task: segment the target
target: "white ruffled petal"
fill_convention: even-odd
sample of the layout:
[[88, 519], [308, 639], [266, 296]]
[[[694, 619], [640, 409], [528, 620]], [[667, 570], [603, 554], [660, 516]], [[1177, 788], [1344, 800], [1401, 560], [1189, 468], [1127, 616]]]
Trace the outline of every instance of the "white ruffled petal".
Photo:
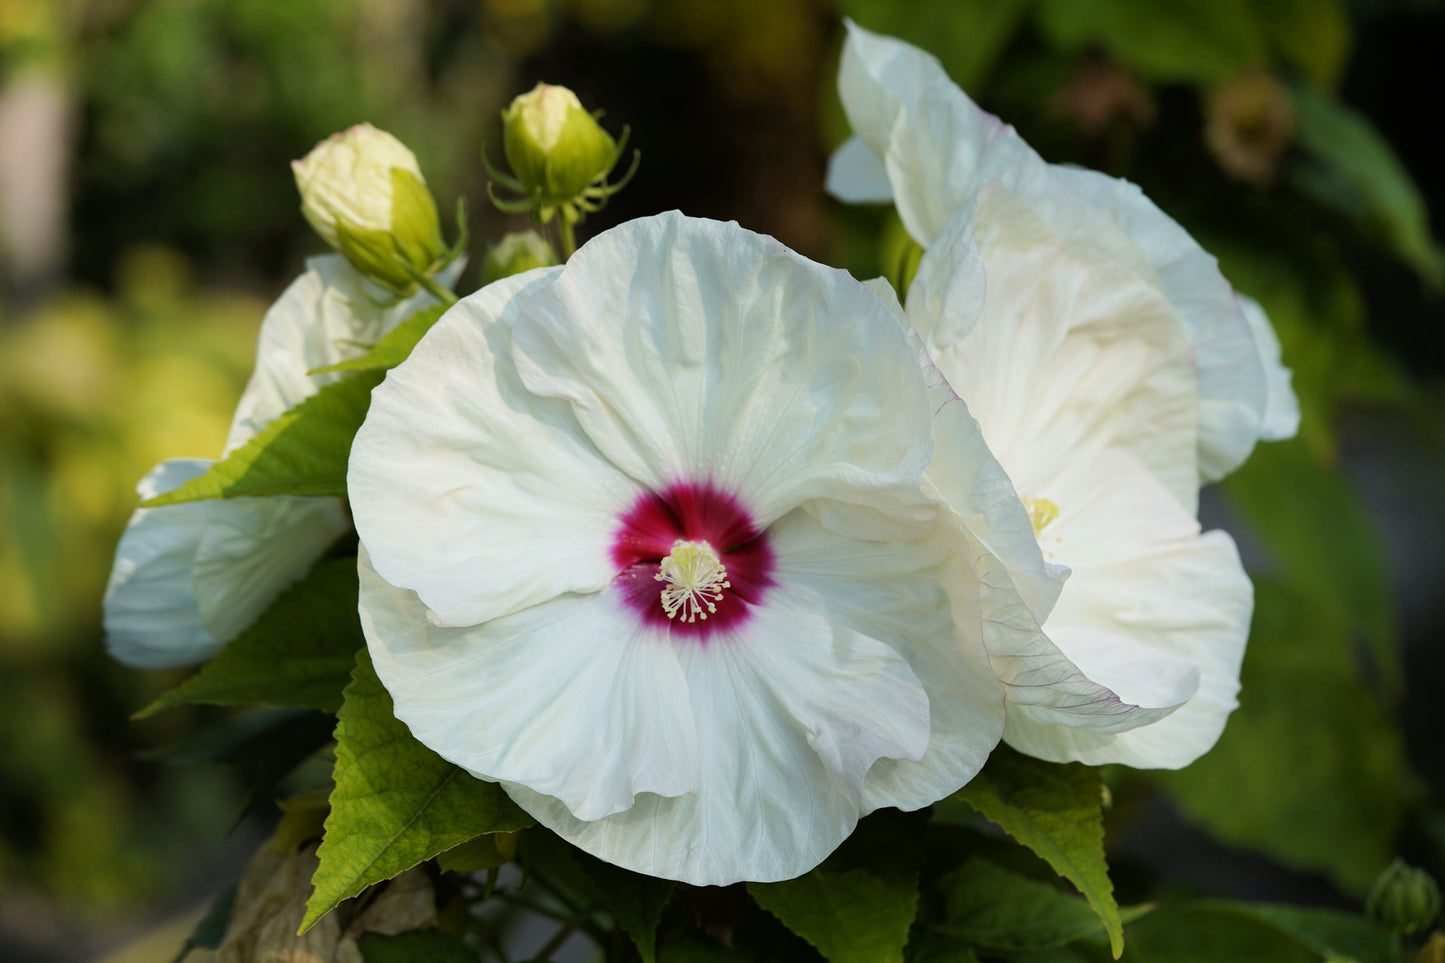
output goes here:
[[559, 269], [546, 269], [504, 279], [462, 300], [445, 315], [375, 391], [369, 413], [352, 446], [347, 485], [359, 534], [381, 576], [391, 584], [416, 591], [442, 625], [473, 625], [572, 592], [598, 592], [616, 576], [610, 545], [620, 518], [642, 490], [599, 452], [565, 403], [533, 394], [520, 381], [512, 361], [512, 321], [527, 302], [526, 294], [549, 285]]
[[[1194, 696], [1200, 674], [1193, 663], [1151, 650], [1124, 635], [1106, 636], [1088, 625], [1070, 633], [1055, 631], [1059, 619], [1050, 613], [1060, 595], [1071, 597], [1071, 570], [1043, 559], [1039, 543], [1059, 549], [1058, 557], [1073, 562], [1067, 549], [1080, 539], [1071, 529], [1060, 541], [1055, 521], [1045, 524], [1038, 535], [1008, 481], [982, 444], [981, 432], [945, 382], [933, 388], [941, 403], [934, 422], [938, 449], [928, 475], [950, 513], [954, 528], [943, 527], [943, 536], [959, 563], [954, 595], [955, 619], [960, 625], [977, 624], [992, 667], [1007, 689], [1011, 732], [1023, 718], [1041, 729], [1076, 728], [1113, 732], [1154, 724]], [[1066, 510], [1107, 528], [1108, 516], [1066, 499]], [[1069, 465], [1051, 495], [1075, 491]], [[1095, 531], [1092, 536], [1112, 545], [1109, 534]], [[1183, 513], [1170, 499], [1172, 511]]]
[[796, 877], [814, 867], [851, 833], [862, 811], [863, 780], [877, 757], [920, 758], [929, 739], [929, 700], [907, 662], [889, 646], [819, 615], [819, 601], [806, 588], [774, 590], [743, 630], [677, 649], [697, 720], [699, 785], [696, 792], [676, 797], [640, 797], [630, 809], [597, 821], [578, 820], [561, 802], [520, 786], [504, 784], [514, 799], [544, 825], [598, 857], [636, 871], [699, 885], [724, 885], [741, 880], [774, 881]]
[[[981, 427], [925, 350], [923, 359], [930, 385], [930, 395], [935, 411], [933, 423], [935, 450], [925, 481], [951, 515], [951, 524], [964, 530], [1004, 566], [1012, 583], [1036, 624], [1041, 624], [1053, 607], [1069, 573], [1066, 567], [1045, 561], [1035, 536], [1031, 520], [1006, 472], [985, 444]], [[960, 576], [971, 581], [976, 574], [971, 569]]]
[[[108, 650], [120, 661], [146, 669], [201, 663], [255, 620], [285, 588], [305, 575], [315, 561], [350, 526], [341, 499], [277, 497], [213, 500], [137, 509], [120, 541], [104, 604]], [[143, 500], [163, 494], [204, 473], [214, 463], [200, 460], [171, 460], [156, 467], [137, 487]]]
[[863, 542], [838, 536], [812, 523], [807, 516], [795, 512], [770, 529], [780, 558], [778, 580], [816, 592], [830, 618], [889, 646], [906, 658], [926, 694], [929, 717], [928, 748], [920, 759], [881, 757], [869, 768], [863, 798], [863, 812], [889, 806], [911, 811], [930, 804], [962, 787], [977, 773], [1002, 734], [1003, 690], [989, 669], [977, 626], [954, 627], [945, 582], [951, 573], [942, 546], [918, 543]]
[[843, 103], [859, 139], [884, 161], [901, 219], [915, 240], [927, 248], [944, 226], [992, 180], [1021, 197], [1069, 243], [1106, 255], [1160, 288], [1185, 325], [1198, 372], [1201, 401], [1198, 456], [1202, 479], [1212, 481], [1230, 472], [1247, 457], [1256, 439], [1284, 429], [1266, 421], [1267, 369], [1257, 358], [1245, 319], [1213, 257], [1131, 183], [1086, 170], [1046, 163], [1011, 128], [976, 106], [948, 77], [934, 57], [908, 44], [850, 25], [838, 76]]
[[[168, 668], [199, 663], [212, 656], [221, 644], [201, 625], [191, 578], [192, 565], [208, 519], [212, 501], [135, 510], [119, 543], [103, 603], [107, 651], [120, 662], [140, 668]], [[173, 490], [205, 472], [213, 462], [177, 459], [163, 462], [144, 477], [137, 488], [142, 500]]]
[[1127, 681], [1115, 675], [1095, 679], [1061, 647], [1062, 643], [1047, 635], [1017, 594], [1007, 568], [968, 533], [963, 540], [966, 549], [956, 549], [963, 562], [970, 563], [979, 589], [977, 595], [955, 591], [955, 619], [961, 623], [977, 620], [984, 628], [984, 640], [991, 668], [1006, 688], [1008, 725], [1006, 740], [1020, 716], [1044, 727], [1117, 732], [1152, 724], [1172, 713], [1194, 694], [1199, 675], [1191, 665], [1162, 657], [1154, 659], [1151, 667], [1168, 675], [1164, 683], [1152, 690], [1129, 689], [1128, 698], [1105, 683]]
[[645, 486], [657, 491], [678, 479], [709, 479], [747, 504], [761, 527], [808, 499], [833, 500], [875, 516], [876, 535], [926, 532], [934, 512], [917, 487], [929, 457], [926, 399], [906, 334], [884, 304], [845, 273], [812, 263], [769, 238], [732, 226], [671, 213], [625, 223], [588, 242], [554, 283], [529, 294], [516, 322], [514, 346], [521, 378], [533, 392], [573, 403], [578, 420], [608, 459]]
[[284, 589], [304, 576], [335, 540], [351, 528], [342, 499], [280, 496], [216, 500], [200, 503], [209, 507], [200, 541], [196, 547], [191, 578], [200, 621], [214, 638], [228, 641], [249, 626]]
[[1281, 346], [1267, 315], [1261, 305], [1251, 298], [1240, 296], [1239, 302], [1252, 333], [1266, 377], [1267, 397], [1260, 438], [1266, 441], [1284, 440], [1295, 436], [1299, 430], [1300, 416], [1299, 403], [1292, 386], [1292, 372], [1282, 364]]
[[677, 647], [665, 633], [644, 626], [615, 590], [592, 595], [569, 595], [484, 624], [459, 628], [437, 627], [415, 593], [390, 585], [375, 573], [363, 546], [359, 558], [361, 620], [378, 675], [393, 696], [396, 715], [428, 747], [481, 778], [527, 786], [554, 799], [576, 818], [593, 821], [630, 808], [639, 794], [674, 797], [699, 787], [698, 738], [688, 683], [679, 664]]
[[1020, 750], [1051, 760], [1173, 768], [1184, 766], [1213, 746], [1234, 706], [1252, 606], [1252, 588], [1229, 537], [1221, 531], [1200, 535], [1198, 524], [1136, 462], [1118, 452], [1080, 466], [1060, 483], [1076, 497], [1060, 503], [1060, 516], [1048, 525], [1040, 538], [1067, 558], [1074, 571], [1044, 629], [1062, 651], [1094, 680], [1116, 683], [1121, 696], [1165, 683], [1171, 663], [1191, 667], [1198, 673], [1198, 691], [1176, 712], [1146, 727], [1111, 735], [1036, 724], [1025, 715], [1010, 714], [1006, 740]]
[[915, 241], [927, 248], [952, 216], [963, 208], [982, 184], [995, 179], [1011, 183], [1025, 168], [1043, 163], [1010, 126], [977, 108], [950, 79], [936, 58], [906, 43], [869, 32], [848, 20], [848, 35], [840, 62], [839, 93], [856, 135], [884, 160], [900, 218]]
[[[119, 660], [148, 667], [193, 664], [209, 658], [221, 644], [247, 627], [284, 588], [298, 579], [350, 524], [340, 499], [277, 497], [206, 501], [137, 511], [119, 546], [106, 601], [107, 645]], [[309, 259], [306, 271], [292, 283], [268, 312], [259, 335], [256, 366], [236, 410], [224, 453], [232, 453], [278, 416], [342, 374], [307, 375], [308, 371], [357, 356], [406, 318], [435, 300], [425, 291], [400, 301], [357, 274], [338, 254]], [[138, 488], [143, 500], [167, 491], [204, 472], [211, 462], [175, 461], [162, 464]], [[460, 259], [447, 267], [438, 280], [450, 286], [464, 265]]]
[[826, 189], [835, 196], [848, 203], [884, 203], [893, 201], [893, 194], [887, 170], [879, 156], [861, 138], [854, 136], [840, 145], [830, 157], [826, 177]]
[[[314, 369], [329, 366], [364, 355], [369, 347], [413, 314], [436, 303], [435, 297], [424, 290], [402, 300], [359, 274], [341, 255], [332, 254], [308, 258], [306, 271], [292, 283], [267, 312], [259, 334], [255, 367], [236, 409], [225, 449], [225, 455], [240, 447], [275, 418], [315, 393], [321, 386], [348, 376], [343, 373], [307, 374]], [[438, 281], [450, 289], [466, 262], [459, 257], [438, 276]]]
[[[908, 301], [908, 314], [940, 370], [966, 403], [1021, 497], [1037, 499], [1066, 465], [1109, 447], [1124, 447], [1148, 467], [1190, 511], [1198, 500], [1195, 455], [1197, 389], [1184, 329], [1166, 301], [1150, 284], [1101, 255], [1070, 245], [1016, 196], [994, 185], [982, 192], [976, 205], [954, 220], [924, 256]], [[975, 321], [972, 315], [978, 257], [985, 273], [984, 303]]]
[[[979, 229], [976, 224], [980, 199], [975, 198], [947, 224], [930, 251], [923, 255], [908, 291], [905, 315], [909, 325], [926, 346], [952, 346], [967, 338], [983, 314], [990, 284], [986, 265], [979, 247]], [[929, 353], [929, 362], [937, 363]]]
[[1090, 244], [1102, 223], [1124, 233], [1147, 259], [1159, 286], [1186, 326], [1199, 382], [1199, 476], [1206, 482], [1217, 480], [1238, 467], [1249, 455], [1257, 438], [1267, 437], [1267, 398], [1269, 391], [1261, 347], [1231, 287], [1218, 270], [1217, 262], [1176, 222], [1165, 214], [1134, 184], [1093, 171], [1067, 167], [1054, 167], [1055, 192], [1069, 191], [1089, 205], [1096, 216], [1060, 232], [1073, 243]]

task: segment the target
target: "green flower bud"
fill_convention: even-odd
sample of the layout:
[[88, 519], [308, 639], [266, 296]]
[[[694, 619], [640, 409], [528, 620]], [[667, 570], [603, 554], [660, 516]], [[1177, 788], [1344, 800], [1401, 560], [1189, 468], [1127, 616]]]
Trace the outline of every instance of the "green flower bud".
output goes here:
[[527, 231], [507, 234], [489, 250], [483, 263], [483, 285], [536, 268], [557, 265], [559, 260], [551, 245], [536, 231]]
[[526, 194], [548, 206], [562, 205], [577, 199], [587, 188], [608, 175], [618, 159], [616, 142], [583, 107], [573, 92], [565, 87], [539, 83], [531, 92], [517, 96], [503, 112], [505, 155], [514, 175]]
[[343, 254], [358, 271], [402, 294], [415, 288], [412, 273], [431, 273], [447, 255], [436, 208], [413, 153], [392, 135], [362, 123], [321, 142], [305, 158], [292, 162], [305, 218], [328, 244]]
[[1369, 915], [1394, 932], [1408, 934], [1428, 928], [1440, 913], [1441, 897], [1437, 883], [1427, 872], [1409, 866], [1397, 858], [1377, 879], [1367, 899], [1366, 908]]

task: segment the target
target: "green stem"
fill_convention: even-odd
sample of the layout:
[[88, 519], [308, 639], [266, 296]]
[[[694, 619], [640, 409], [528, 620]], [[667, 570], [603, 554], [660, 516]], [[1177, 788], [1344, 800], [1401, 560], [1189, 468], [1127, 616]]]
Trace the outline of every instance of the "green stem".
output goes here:
[[449, 307], [457, 302], [457, 296], [438, 282], [432, 276], [422, 273], [415, 273], [414, 278], [419, 285], [431, 294], [442, 304]]
[[563, 215], [557, 218], [561, 242], [563, 262], [568, 261], [576, 249], [576, 245], [573, 225]]

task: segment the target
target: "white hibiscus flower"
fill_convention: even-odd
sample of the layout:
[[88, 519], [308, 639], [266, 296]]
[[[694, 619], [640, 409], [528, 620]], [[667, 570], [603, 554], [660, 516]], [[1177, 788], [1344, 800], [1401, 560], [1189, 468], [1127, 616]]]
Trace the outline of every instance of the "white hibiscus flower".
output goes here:
[[[495, 781], [542, 823], [596, 856], [641, 872], [702, 884], [793, 878], [817, 864], [875, 807], [921, 808], [973, 777], [1002, 732], [1002, 688], [988, 667], [979, 637], [1022, 606], [1011, 585], [981, 586], [969, 558], [942, 551], [940, 531], [961, 539], [922, 488], [934, 448], [929, 425], [937, 405], [904, 327], [867, 288], [746, 229], [673, 213], [631, 222], [595, 237], [562, 268], [541, 269], [495, 283], [454, 306], [377, 391], [352, 451], [348, 485], [360, 539], [361, 617], [372, 658], [401, 718], [420, 741], [480, 778]], [[1038, 553], [1030, 530], [987, 532], [977, 518], [1008, 484], [961, 405], [949, 405], [939, 450], [973, 467], [978, 485], [952, 474], [957, 515], [1005, 552]]]
[[[136, 510], [120, 541], [103, 604], [107, 649], [120, 661], [142, 668], [163, 668], [201, 663], [252, 622], [285, 587], [302, 577], [332, 542], [350, 527], [341, 499], [282, 496], [215, 500]], [[308, 259], [307, 269], [269, 310], [260, 330], [256, 366], [236, 410], [223, 457], [246, 443], [269, 422], [341, 375], [306, 373], [357, 356], [389, 330], [434, 300], [425, 292], [403, 301], [362, 278], [337, 254]], [[141, 481], [137, 491], [143, 500], [163, 494], [204, 473], [213, 461], [177, 458], [160, 464]], [[461, 269], [458, 262], [441, 279], [449, 286]]]
[[870, 32], [850, 22], [839, 73], [839, 94], [856, 135], [836, 152], [829, 167], [828, 189], [842, 200], [860, 202], [893, 200], [909, 234], [926, 249], [987, 182], [998, 182], [1023, 199], [1055, 231], [1071, 243], [1102, 254], [1157, 289], [1184, 322], [1199, 384], [1198, 467], [1202, 481], [1215, 481], [1240, 466], [1258, 439], [1273, 440], [1293, 435], [1294, 425], [1268, 415], [1295, 405], [1287, 374], [1264, 342], [1273, 338], [1267, 324], [1252, 324], [1210, 255], [1131, 183], [1088, 170], [1045, 163], [1012, 128], [979, 108], [950, 80], [936, 58], [908, 44]]
[[[1032, 529], [1048, 564], [1026, 554], [1003, 556], [1019, 587], [1038, 582], [1060, 564], [1072, 570], [1053, 610], [1032, 604], [1047, 638], [988, 639], [991, 662], [1008, 689], [1007, 743], [1049, 760], [1177, 768], [1212, 748], [1233, 708], [1252, 605], [1252, 589], [1227, 533], [1201, 534], [1196, 515], [1198, 383], [1185, 327], [1158, 288], [1091, 247], [1068, 240], [1017, 195], [993, 184], [948, 225], [923, 257], [908, 295], [906, 316], [953, 387], [962, 395], [1031, 517]], [[949, 465], [930, 470], [951, 505]], [[1082, 201], [1071, 215], [1088, 215]]]

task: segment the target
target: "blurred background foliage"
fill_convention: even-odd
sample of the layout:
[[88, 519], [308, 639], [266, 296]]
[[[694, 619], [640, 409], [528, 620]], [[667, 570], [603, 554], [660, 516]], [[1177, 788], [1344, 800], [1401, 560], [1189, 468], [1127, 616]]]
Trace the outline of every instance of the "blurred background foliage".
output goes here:
[[99, 600], [136, 479], [163, 457], [216, 455], [250, 362], [261, 313], [319, 244], [300, 219], [288, 162], [334, 130], [368, 119], [413, 147], [442, 206], [469, 197], [476, 264], [487, 241], [518, 225], [487, 208], [481, 150], [498, 152], [500, 106], [538, 80], [568, 84], [616, 130], [629, 123], [644, 163], [636, 182], [583, 232], [662, 209], [735, 220], [866, 278], [888, 270], [901, 230], [888, 208], [843, 208], [821, 192], [827, 151], [848, 133], [833, 89], [842, 15], [931, 49], [974, 98], [1015, 125], [1046, 156], [1132, 178], [1214, 252], [1236, 287], [1263, 302], [1278, 330], [1304, 413], [1299, 440], [1259, 448], [1249, 465], [1205, 498], [1204, 523], [1233, 530], [1259, 587], [1241, 706], [1216, 751], [1182, 773], [1112, 772], [1111, 855], [1124, 901], [1188, 892], [1351, 907], [1396, 852], [1445, 876], [1445, 701], [1439, 700], [1445, 620], [1445, 343], [1441, 336], [1445, 257], [1429, 226], [1443, 217], [1445, 133], [1436, 102], [1445, 85], [1445, 10], [1434, 0], [492, 0], [3, 0], [0, 4], [0, 735], [0, 957], [10, 960], [84, 959], [116, 947], [170, 913], [193, 911], [230, 879], [257, 836], [256, 816], [233, 833], [244, 794], [228, 768], [159, 766], [146, 753], [184, 738], [202, 713], [172, 712], [132, 725], [126, 716], [176, 679], [114, 666], [100, 650]]

